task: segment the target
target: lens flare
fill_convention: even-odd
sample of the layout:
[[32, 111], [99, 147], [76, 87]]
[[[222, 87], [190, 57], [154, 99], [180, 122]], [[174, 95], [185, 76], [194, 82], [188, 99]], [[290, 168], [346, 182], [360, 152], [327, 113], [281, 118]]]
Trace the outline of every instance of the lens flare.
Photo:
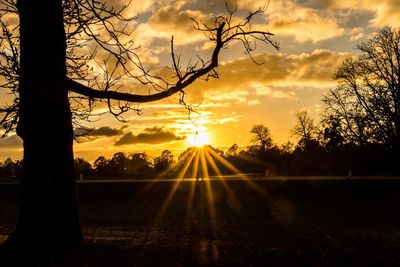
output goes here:
[[196, 134], [189, 135], [187, 138], [187, 142], [188, 142], [190, 146], [195, 147], [201, 147], [205, 145], [209, 144], [209, 137], [207, 133], [203, 132], [196, 132]]

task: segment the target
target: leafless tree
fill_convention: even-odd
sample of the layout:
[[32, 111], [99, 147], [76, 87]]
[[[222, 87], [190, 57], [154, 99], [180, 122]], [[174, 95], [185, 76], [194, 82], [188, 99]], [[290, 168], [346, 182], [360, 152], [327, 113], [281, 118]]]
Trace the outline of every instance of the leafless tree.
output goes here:
[[252, 140], [251, 138], [252, 143], [260, 147], [262, 151], [271, 148], [273, 145], [272, 138], [269, 129], [265, 126], [261, 124], [259, 124], [253, 126], [250, 132], [252, 135]]
[[[100, 101], [107, 104], [110, 112], [118, 118], [130, 109], [140, 112], [139, 104], [158, 100], [180, 93], [180, 102], [190, 110], [190, 106], [185, 103], [185, 89], [197, 80], [217, 77], [218, 58], [221, 51], [235, 41], [241, 42], [250, 57], [256, 46], [256, 41], [278, 48], [278, 44], [271, 40], [271, 33], [254, 29], [251, 22], [255, 16], [264, 12], [264, 7], [252, 12], [241, 21], [235, 16], [236, 8], [228, 8], [227, 15], [218, 16], [210, 23], [195, 20], [195, 29], [203, 32], [214, 45], [209, 59], [198, 58], [181, 67], [181, 61], [174, 48], [174, 40], [171, 39], [172, 70], [176, 73], [174, 79], [166, 79], [148, 70], [138, 55], [138, 46], [130, 39], [134, 17], [124, 17], [127, 6], [111, 7], [105, 1], [91, 0], [1, 0], [0, 12], [2, 32], [0, 40], [0, 69], [2, 93], [10, 93], [13, 97], [6, 107], [2, 107], [0, 120], [6, 133], [15, 129], [24, 142], [24, 167], [20, 185], [21, 189], [20, 211], [17, 226], [3, 247], [3, 251], [25, 257], [12, 257], [36, 263], [77, 247], [84, 243], [79, 222], [75, 191], [73, 148], [73, 122], [88, 118], [95, 104]], [[48, 165], [45, 170], [39, 167], [41, 159], [46, 159]], [[129, 89], [122, 86], [127, 80], [132, 85]], [[17, 24], [9, 21], [10, 16], [17, 19]], [[150, 88], [147, 93], [141, 94], [144, 88]]]
[[328, 121], [333, 119], [340, 122], [340, 134], [347, 140], [362, 146], [370, 144], [381, 144], [389, 148], [398, 150], [400, 143], [400, 29], [393, 29], [388, 27], [375, 34], [366, 42], [359, 45], [360, 55], [347, 59], [337, 71], [334, 77], [338, 82], [338, 86], [330, 91], [323, 99], [325, 106], [324, 119]]
[[316, 126], [314, 121], [310, 116], [307, 111], [303, 110], [305, 111], [297, 111], [296, 113], [297, 123], [293, 129], [291, 130], [291, 134], [299, 138], [299, 146], [305, 148], [312, 140], [316, 140], [318, 133], [318, 127]]

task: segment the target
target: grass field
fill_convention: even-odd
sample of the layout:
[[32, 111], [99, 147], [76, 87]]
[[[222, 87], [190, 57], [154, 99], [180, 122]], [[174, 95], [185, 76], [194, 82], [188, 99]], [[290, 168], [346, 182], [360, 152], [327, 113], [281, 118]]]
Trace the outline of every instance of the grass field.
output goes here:
[[[236, 266], [400, 266], [400, 180], [361, 179], [348, 181], [344, 180], [263, 180], [250, 183], [239, 180], [225, 181], [183, 182], [175, 188], [174, 181], [159, 183], [146, 182], [136, 183], [83, 183], [78, 185], [78, 191], [82, 224], [88, 245], [85, 253], [79, 256], [79, 266]], [[18, 185], [0, 185], [0, 243], [11, 230], [16, 221]], [[70, 266], [65, 263], [56, 266]]]

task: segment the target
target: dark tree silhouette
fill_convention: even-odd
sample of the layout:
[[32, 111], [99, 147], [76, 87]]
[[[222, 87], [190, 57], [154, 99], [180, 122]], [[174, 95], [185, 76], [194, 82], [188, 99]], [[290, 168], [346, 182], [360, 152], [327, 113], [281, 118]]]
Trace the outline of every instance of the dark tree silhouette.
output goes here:
[[4, 162], [5, 163], [0, 162], [0, 179], [6, 179], [6, 180], [10, 179], [14, 179], [20, 177], [23, 164], [23, 161], [19, 160], [18, 160], [14, 162], [11, 158], [7, 158]]
[[154, 176], [154, 172], [152, 167], [152, 163], [149, 161], [148, 156], [146, 153], [133, 153], [128, 156], [129, 160], [128, 173], [128, 175], [132, 176], [141, 177], [146, 177], [146, 178]]
[[96, 171], [96, 174], [99, 176], [104, 176], [105, 174], [108, 175], [109, 173], [109, 162], [111, 162], [104, 157], [105, 156], [100, 156], [95, 160], [93, 165]]
[[339, 124], [334, 127], [345, 140], [365, 147], [371, 144], [380, 144], [389, 149], [400, 151], [400, 29], [394, 29], [387, 27], [374, 35], [366, 42], [357, 46], [361, 52], [359, 56], [347, 59], [337, 71], [334, 77], [340, 84], [324, 96], [325, 111], [323, 115], [326, 121], [334, 121]]
[[108, 166], [110, 170], [110, 174], [112, 175], [113, 174], [116, 176], [123, 176], [128, 174], [129, 166], [129, 161], [130, 161], [125, 155], [123, 152], [116, 152], [108, 163]]
[[86, 178], [91, 175], [92, 175], [93, 171], [92, 167], [90, 163], [81, 158], [76, 158], [74, 161], [75, 175], [76, 179]]
[[317, 137], [316, 137], [318, 133], [318, 128], [314, 122], [314, 121], [309, 115], [307, 111], [297, 111], [296, 114], [297, 122], [295, 126], [291, 131], [291, 134], [299, 138], [298, 147], [305, 150], [312, 145], [312, 142], [315, 142]]
[[325, 143], [325, 147], [326, 147], [328, 151], [331, 151], [340, 149], [343, 145], [345, 141], [341, 133], [342, 132], [340, 128], [341, 126], [340, 122], [337, 118], [331, 117], [330, 118], [326, 118], [324, 119], [325, 123], [323, 133], [323, 138]]
[[[129, 26], [132, 18], [126, 18], [122, 15], [126, 8], [116, 9], [107, 6], [106, 2], [90, 0], [40, 0], [36, 1], [22, 0], [2, 0], [0, 12], [16, 15], [19, 19], [19, 25], [11, 29], [7, 23], [1, 20], [2, 30], [2, 44], [0, 72], [5, 82], [1, 87], [16, 95], [11, 105], [1, 109], [1, 122], [7, 133], [16, 127], [17, 133], [23, 140], [24, 152], [24, 166], [20, 183], [21, 193], [20, 208], [17, 226], [2, 248], [3, 253], [23, 255], [16, 258], [31, 262], [42, 262], [46, 259], [81, 246], [84, 240], [79, 222], [75, 189], [73, 147], [73, 120], [87, 118], [95, 99], [106, 101], [111, 112], [118, 117], [123, 113], [132, 109], [139, 111], [136, 105], [132, 107], [129, 103], [141, 103], [159, 100], [177, 93], [181, 94], [180, 101], [190, 109], [184, 102], [185, 88], [200, 78], [217, 77], [218, 57], [222, 49], [227, 47], [233, 41], [241, 42], [249, 56], [255, 50], [257, 41], [272, 45], [277, 48], [277, 44], [270, 39], [272, 34], [254, 29], [250, 23], [256, 15], [263, 12], [262, 8], [251, 13], [242, 20], [232, 19], [236, 9], [229, 9], [226, 16], [217, 16], [212, 25], [199, 21], [195, 22], [195, 29], [203, 32], [215, 44], [210, 58], [189, 62], [185, 68], [181, 67], [180, 57], [175, 55], [173, 38], [171, 44], [172, 68], [176, 76], [174, 80], [168, 81], [147, 71], [136, 54], [132, 41], [123, 42], [124, 38], [129, 35]], [[109, 54], [103, 65], [104, 75], [92, 74], [87, 63], [96, 56], [97, 49]], [[136, 94], [120, 88], [118, 82], [122, 79], [131, 79], [136, 86], [150, 86], [153, 90], [148, 94]], [[88, 53], [83, 53], [85, 43], [95, 48]], [[48, 163], [44, 168], [40, 163], [43, 159]]]
[[154, 160], [154, 167], [156, 171], [160, 173], [169, 169], [173, 163], [174, 162], [174, 158], [172, 152], [169, 150], [164, 150], [158, 158], [157, 156]]
[[240, 152], [239, 147], [236, 143], [234, 144], [227, 149], [226, 154], [229, 156], [235, 156]]
[[259, 125], [254, 125], [250, 132], [252, 135], [252, 140], [251, 138], [252, 143], [260, 147], [262, 151], [271, 148], [273, 145], [272, 138], [269, 129], [265, 126], [261, 124], [257, 124]]

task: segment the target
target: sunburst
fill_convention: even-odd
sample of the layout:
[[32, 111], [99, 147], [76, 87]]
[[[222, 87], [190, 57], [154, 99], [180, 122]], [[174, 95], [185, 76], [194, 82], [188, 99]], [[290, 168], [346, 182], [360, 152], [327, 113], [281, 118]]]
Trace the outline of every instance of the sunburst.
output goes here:
[[196, 133], [188, 136], [187, 139], [188, 144], [193, 147], [201, 147], [205, 145], [209, 144], [210, 140], [209, 141], [209, 136], [207, 132], [202, 132], [196, 131]]
[[[218, 234], [217, 218], [213, 188], [213, 181], [217, 180], [221, 183], [229, 198], [231, 204], [231, 208], [235, 209], [237, 212], [241, 212], [241, 205], [238, 197], [226, 181], [218, 166], [223, 166], [245, 183], [256, 192], [269, 202], [273, 203], [274, 199], [257, 183], [242, 173], [234, 166], [223, 157], [213, 148], [206, 143], [206, 135], [200, 135], [200, 133], [195, 133], [197, 138], [191, 139], [188, 138], [188, 142], [193, 145], [189, 152], [188, 156], [183, 159], [180, 171], [176, 179], [169, 192], [162, 203], [158, 214], [155, 221], [154, 229], [158, 228], [182, 182], [187, 182], [191, 183], [186, 207], [187, 219], [189, 224], [195, 198], [195, 193], [197, 185], [203, 187], [209, 216], [208, 218], [213, 234]], [[216, 177], [209, 177], [210, 170], [216, 174]], [[185, 178], [191, 168], [191, 179]]]

